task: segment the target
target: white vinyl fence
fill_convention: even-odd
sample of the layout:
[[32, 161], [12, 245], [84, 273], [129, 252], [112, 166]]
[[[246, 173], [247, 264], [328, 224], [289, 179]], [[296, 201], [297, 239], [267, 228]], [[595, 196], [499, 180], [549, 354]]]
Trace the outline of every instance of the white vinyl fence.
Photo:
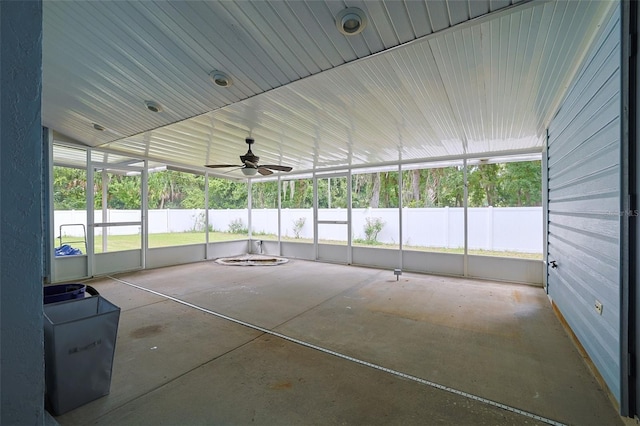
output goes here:
[[[503, 250], [536, 253], [542, 253], [543, 220], [541, 207], [502, 208], [468, 208], [468, 240], [470, 249]], [[463, 208], [446, 208], [406, 208], [402, 210], [403, 244], [409, 246], [460, 248], [464, 246]], [[204, 231], [204, 209], [182, 210], [163, 209], [159, 210], [149, 210], [149, 233], [166, 233]], [[397, 244], [399, 240], [399, 209], [352, 209], [352, 230], [354, 239], [365, 239], [366, 218], [378, 218], [384, 225], [377, 238], [379, 242]], [[313, 209], [281, 209], [281, 231], [283, 236], [295, 237], [294, 223], [304, 217], [304, 226], [300, 229], [299, 238], [313, 239]], [[209, 225], [216, 231], [228, 232], [232, 223], [242, 224], [244, 228], [248, 227], [248, 209], [243, 209], [209, 210]], [[253, 231], [259, 233], [278, 234], [278, 209], [252, 209]], [[67, 224], [86, 225], [86, 211], [54, 211], [56, 245], [60, 234], [60, 225]], [[140, 221], [140, 211], [122, 210], [109, 210], [105, 221], [100, 211], [95, 212], [95, 222], [131, 222]], [[323, 225], [319, 239], [346, 241], [345, 225]], [[140, 233], [140, 226], [118, 226], [105, 228], [96, 228], [96, 235], [100, 235], [103, 229], [107, 229], [108, 235], [127, 235]], [[323, 209], [318, 215], [324, 220], [346, 220], [346, 209]], [[81, 226], [63, 226], [62, 234], [66, 236], [81, 236]]]

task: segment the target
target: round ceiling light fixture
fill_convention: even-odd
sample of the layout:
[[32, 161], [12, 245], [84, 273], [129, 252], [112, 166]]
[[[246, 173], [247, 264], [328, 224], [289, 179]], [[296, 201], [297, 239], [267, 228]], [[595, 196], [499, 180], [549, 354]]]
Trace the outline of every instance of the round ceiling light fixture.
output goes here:
[[257, 171], [257, 169], [252, 167], [245, 167], [241, 169], [242, 173], [246, 176], [252, 176], [256, 175]]
[[216, 85], [220, 87], [225, 87], [223, 88], [229, 87], [233, 84], [232, 79], [225, 73], [221, 71], [213, 70], [215, 71], [211, 71], [209, 75], [212, 82]]
[[335, 19], [336, 25], [338, 29], [341, 33], [349, 36], [359, 34], [366, 27], [367, 21], [366, 15], [360, 8], [350, 7], [352, 8], [347, 8], [338, 13]]
[[156, 113], [160, 112], [163, 110], [162, 106], [158, 103], [154, 101], [148, 100], [146, 100], [145, 103], [146, 108], [150, 111]]

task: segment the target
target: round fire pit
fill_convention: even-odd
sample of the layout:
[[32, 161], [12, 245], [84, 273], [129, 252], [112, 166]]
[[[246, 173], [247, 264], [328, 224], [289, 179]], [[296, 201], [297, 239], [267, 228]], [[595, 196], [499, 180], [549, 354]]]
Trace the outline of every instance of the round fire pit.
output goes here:
[[275, 266], [283, 264], [288, 262], [288, 259], [279, 257], [253, 254], [248, 254], [250, 255], [245, 255], [233, 257], [228, 257], [216, 259], [216, 262], [223, 265], [240, 266]]

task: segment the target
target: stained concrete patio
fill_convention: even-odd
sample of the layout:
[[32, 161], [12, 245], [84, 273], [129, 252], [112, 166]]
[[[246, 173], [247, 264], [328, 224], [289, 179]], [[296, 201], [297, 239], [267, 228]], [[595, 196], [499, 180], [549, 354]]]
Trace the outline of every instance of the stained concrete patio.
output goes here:
[[542, 287], [404, 273], [397, 282], [392, 271], [292, 260], [285, 265], [241, 267], [207, 262], [131, 273], [91, 280], [90, 284], [122, 309], [110, 395], [56, 418], [61, 425], [113, 424], [120, 425], [305, 424], [494, 424], [543, 424], [548, 421], [579, 425], [614, 425], [623, 423], [603, 389], [598, 384], [558, 320]]

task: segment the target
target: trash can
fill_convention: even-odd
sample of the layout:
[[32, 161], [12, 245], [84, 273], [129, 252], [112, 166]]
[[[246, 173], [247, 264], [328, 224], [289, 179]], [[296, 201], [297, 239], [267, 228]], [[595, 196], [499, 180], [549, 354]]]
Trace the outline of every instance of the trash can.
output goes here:
[[67, 284], [49, 285], [44, 287], [44, 297], [43, 302], [46, 304], [58, 302], [73, 299], [84, 298], [85, 296], [86, 285], [82, 284], [77, 284]]
[[120, 312], [120, 308], [108, 301], [88, 285], [86, 288], [91, 297], [74, 299], [44, 305], [45, 369], [46, 396], [49, 410], [55, 415], [59, 415], [108, 394], [110, 390], [113, 360]]

